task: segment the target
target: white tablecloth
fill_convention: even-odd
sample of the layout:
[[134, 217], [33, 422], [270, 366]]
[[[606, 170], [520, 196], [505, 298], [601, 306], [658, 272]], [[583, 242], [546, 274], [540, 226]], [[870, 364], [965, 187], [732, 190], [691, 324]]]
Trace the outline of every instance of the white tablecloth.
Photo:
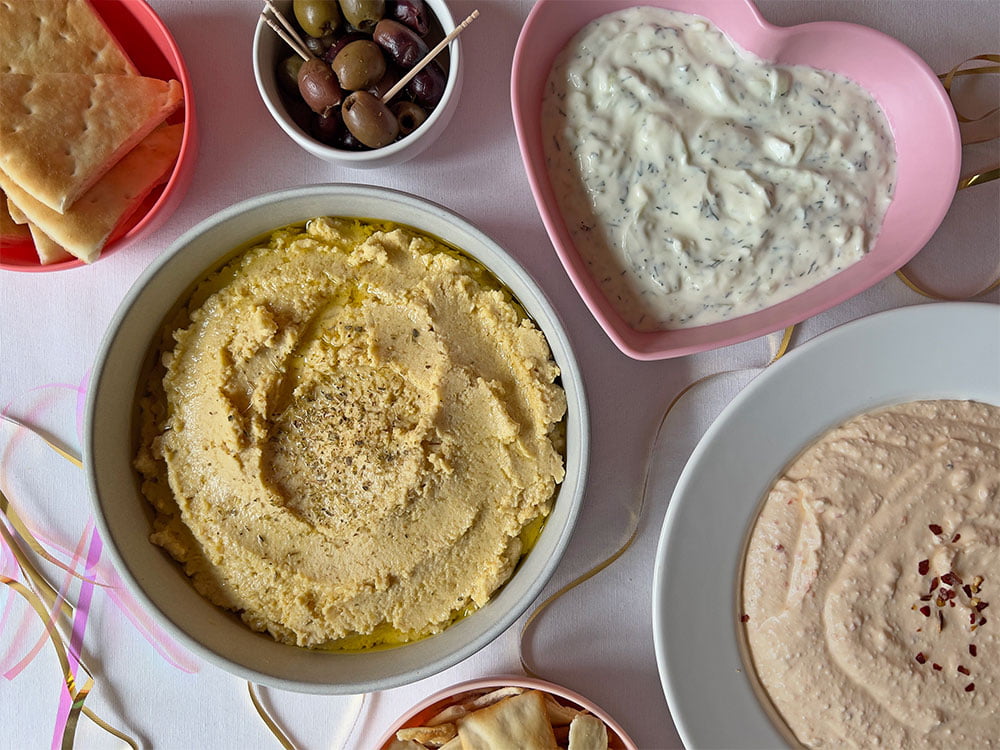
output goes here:
[[[229, 204], [260, 193], [310, 182], [357, 182], [403, 189], [442, 203], [467, 217], [520, 259], [560, 309], [576, 349], [590, 399], [593, 436], [590, 482], [574, 537], [548, 588], [549, 594], [607, 556], [626, 536], [651, 439], [663, 409], [684, 385], [709, 372], [763, 364], [775, 341], [763, 339], [680, 360], [640, 363], [619, 354], [584, 307], [558, 262], [532, 201], [516, 144], [509, 105], [509, 69], [518, 34], [531, 0], [453, 0], [456, 18], [478, 7], [482, 16], [463, 36], [468, 63], [462, 100], [448, 131], [428, 152], [406, 166], [376, 171], [351, 171], [308, 158], [271, 120], [255, 89], [250, 63], [252, 34], [260, 4], [249, 0], [151, 0], [186, 56], [194, 86], [201, 142], [196, 173], [182, 206], [159, 229], [87, 268], [48, 274], [0, 272], [3, 317], [0, 326], [0, 406], [79, 450], [82, 392], [105, 326], [134, 278], [187, 228]], [[531, 642], [532, 660], [542, 676], [584, 693], [613, 713], [643, 749], [679, 745], [661, 689], [653, 652], [650, 609], [652, 568], [658, 532], [673, 485], [696, 440], [753, 372], [716, 378], [690, 394], [673, 414], [653, 463], [649, 498], [636, 542], [616, 564], [556, 602], [541, 616]], [[245, 683], [175, 647], [180, 668], [162, 656], [103, 591], [96, 591], [87, 631], [84, 654], [98, 681], [87, 705], [153, 748], [278, 747], [250, 704]], [[845, 20], [866, 24], [901, 39], [940, 72], [972, 54], [1000, 51], [1000, 4], [993, 0], [761, 0], [764, 17], [783, 26], [813, 20]], [[33, 436], [0, 424], [0, 484], [32, 526], [63, 547], [75, 548], [92, 513], [82, 472], [57, 456]], [[916, 276], [955, 296], [973, 292], [998, 272], [998, 182], [960, 192], [939, 231], [913, 264]], [[0, 747], [39, 748], [51, 745], [61, 678], [58, 665], [48, 645], [13, 681], [0, 677]], [[419, 683], [370, 696], [348, 747], [367, 747], [392, 719], [429, 693], [468, 678], [518, 672], [519, 623], [476, 656]], [[342, 747], [359, 699], [265, 691], [268, 703], [301, 748]], [[798, 327], [794, 341], [799, 343], [834, 326], [882, 310], [926, 301], [891, 277], [871, 289]], [[0, 590], [0, 658], [7, 669], [42, 632], [37, 621], [13, 595]], [[971, 111], [983, 111], [998, 100], [996, 78], [967, 87]], [[114, 748], [121, 744], [83, 719], [78, 734], [80, 748]], [[996, 143], [965, 148], [966, 173], [999, 161]], [[1000, 302], [997, 291], [984, 299]]]

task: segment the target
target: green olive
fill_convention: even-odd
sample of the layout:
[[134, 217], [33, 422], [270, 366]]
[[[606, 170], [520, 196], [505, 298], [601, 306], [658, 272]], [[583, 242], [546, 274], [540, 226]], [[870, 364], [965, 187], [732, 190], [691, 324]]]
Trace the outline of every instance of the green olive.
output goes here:
[[279, 62], [276, 72], [277, 81], [282, 90], [288, 93], [298, 93], [298, 75], [303, 62], [302, 58], [294, 54]]
[[346, 45], [335, 57], [332, 65], [341, 85], [345, 89], [353, 91], [367, 88], [380, 80], [386, 72], [386, 61], [380, 47], [370, 40], [358, 40]]
[[427, 119], [427, 114], [425, 110], [415, 103], [407, 100], [402, 100], [392, 106], [392, 111], [396, 117], [401, 135], [405, 136], [411, 133], [419, 127]]
[[336, 0], [293, 0], [293, 10], [295, 17], [303, 31], [310, 36], [319, 38], [335, 30], [340, 25], [340, 12]]
[[362, 143], [371, 148], [380, 148], [395, 141], [400, 130], [394, 114], [381, 101], [366, 91], [356, 91], [345, 99], [341, 110], [343, 119], [349, 131]]
[[385, 0], [339, 0], [343, 17], [354, 27], [362, 31], [372, 32], [377, 22], [384, 17], [386, 8]]

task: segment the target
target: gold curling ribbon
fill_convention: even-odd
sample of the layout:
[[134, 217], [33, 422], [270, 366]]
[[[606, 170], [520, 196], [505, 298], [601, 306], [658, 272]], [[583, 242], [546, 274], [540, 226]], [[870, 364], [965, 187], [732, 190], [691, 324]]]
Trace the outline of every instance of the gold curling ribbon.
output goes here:
[[[260, 718], [285, 750], [298, 750], [295, 745], [264, 705], [259, 693], [260, 686], [248, 680], [247, 685], [251, 701]], [[368, 698], [368, 693], [360, 694], [361, 699], [342, 746], [345, 747], [353, 735]]]
[[61, 742], [61, 750], [72, 750], [76, 728], [81, 712], [101, 728], [125, 742], [134, 750], [138, 750], [138, 745], [136, 741], [113, 727], [83, 704], [95, 683], [93, 677], [82, 662], [78, 661], [80, 669], [86, 674], [86, 681], [79, 687], [70, 667], [68, 650], [45, 604], [40, 597], [19, 581], [0, 575], [0, 581], [23, 597], [43, 621], [48, 637], [54, 648], [63, 673], [64, 681], [72, 701], [72, 705]]
[[251, 701], [258, 714], [264, 723], [285, 750], [297, 750], [297, 748], [280, 727], [275, 719], [271, 716], [270, 712], [266, 709], [257, 693], [259, 686], [255, 683], [248, 681], [247, 684]]
[[[73, 606], [63, 598], [59, 609], [54, 609], [60, 595], [29, 558], [17, 540], [21, 539], [35, 552], [61, 569], [79, 579], [98, 586], [107, 586], [75, 572], [50, 555], [18, 516], [6, 495], [0, 490], [0, 536], [11, 551], [19, 568], [29, 581], [30, 589], [19, 581], [0, 575], [0, 582], [20, 594], [38, 615], [55, 650], [63, 673], [63, 679], [72, 701], [60, 744], [61, 750], [72, 750], [80, 714], [85, 715], [99, 727], [126, 743], [134, 750], [140, 748], [137, 741], [112, 726], [84, 704], [96, 682], [80, 657], [76, 662], [87, 678], [79, 688], [71, 669], [66, 641], [57, 628], [60, 616], [71, 622], [74, 610]], [[20, 426], [41, 439], [58, 454], [81, 468], [81, 460], [57, 445], [31, 426], [5, 415], [0, 415], [3, 420]], [[17, 538], [7, 528], [8, 523], [15, 529]]]
[[[538, 605], [525, 621], [521, 629], [519, 641], [519, 659], [523, 671], [530, 676], [539, 678], [538, 673], [533, 670], [525, 657], [524, 642], [532, 625], [545, 609], [568, 592], [595, 576], [618, 560], [632, 545], [638, 534], [640, 523], [646, 504], [647, 491], [654, 456], [663, 430], [672, 411], [685, 395], [697, 386], [712, 379], [725, 375], [743, 371], [749, 368], [736, 368], [708, 374], [697, 379], [681, 389], [669, 403], [660, 419], [647, 455], [643, 477], [640, 488], [638, 504], [631, 516], [629, 531], [626, 539], [611, 555], [555, 592]], [[782, 357], [790, 347], [795, 326], [793, 324], [784, 330], [778, 349], [762, 369], [766, 368]]]
[[[938, 75], [952, 102], [959, 123], [974, 123], [985, 119], [1000, 112], [1000, 107], [996, 107], [974, 118], [968, 117], [960, 112], [952, 92], [953, 81], [957, 77], [1000, 73], [1000, 65], [981, 66], [973, 68], [962, 68], [967, 64], [973, 61], [1000, 63], [1000, 54], [984, 54], [971, 57], [961, 62], [946, 73]], [[942, 301], [967, 301], [984, 295], [1000, 287], [1000, 276], [977, 292], [964, 296], [954, 296], [946, 295], [918, 284], [907, 275], [905, 267], [896, 271], [896, 275], [907, 287], [926, 298]], [[957, 190], [961, 190], [988, 182], [1000, 178], [1000, 167], [962, 177], [957, 186]], [[1000, 138], [1000, 134], [969, 140], [963, 140], [963, 145], [986, 142]]]
[[959, 63], [946, 73], [938, 75], [944, 88], [951, 99], [959, 123], [973, 123], [983, 120], [1000, 111], [1000, 107], [994, 108], [974, 118], [967, 117], [958, 110], [952, 91], [953, 82], [956, 77], [1000, 73], [1000, 65], [983, 66], [963, 70], [963, 66], [973, 61], [980, 61], [1000, 63], [1000, 54], [983, 54], [971, 57]]

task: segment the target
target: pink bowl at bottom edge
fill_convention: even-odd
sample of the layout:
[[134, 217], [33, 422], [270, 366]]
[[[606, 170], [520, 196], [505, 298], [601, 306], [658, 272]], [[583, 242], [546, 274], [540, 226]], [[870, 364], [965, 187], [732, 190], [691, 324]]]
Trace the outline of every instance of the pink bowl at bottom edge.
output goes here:
[[592, 714], [603, 721], [609, 730], [609, 739], [617, 738], [620, 747], [626, 750], [638, 750], [637, 746], [617, 722], [601, 708], [585, 697], [565, 687], [539, 679], [523, 676], [497, 676], [464, 682], [442, 690], [421, 701], [396, 721], [374, 746], [374, 750], [384, 750], [395, 737], [395, 733], [400, 729], [412, 726], [420, 726], [422, 722], [438, 711], [452, 704], [457, 696], [470, 691], [486, 689], [490, 690], [510, 686], [521, 687], [545, 692], [574, 704]]
[[874, 246], [865, 258], [803, 293], [762, 310], [711, 325], [649, 332], [636, 330], [627, 324], [606, 298], [573, 243], [560, 212], [546, 172], [540, 125], [542, 92], [555, 56], [583, 26], [600, 16], [638, 4], [633, 0], [592, 0], [584, 4], [559, 0], [539, 0], [528, 16], [517, 43], [512, 67], [511, 96], [516, 135], [531, 189], [548, 234], [565, 269], [588, 308], [618, 348], [634, 359], [651, 360], [682, 356], [751, 339], [797, 323], [858, 294], [899, 269], [927, 243], [943, 219], [955, 194], [961, 161], [961, 143], [956, 116], [947, 95], [934, 73], [917, 54], [891, 36], [864, 26], [839, 22], [816, 22], [787, 27], [774, 26], [763, 19], [751, 0], [645, 0], [644, 4], [701, 15], [713, 22], [740, 46], [769, 61], [781, 64], [800, 64], [844, 74], [873, 95], [887, 117], [897, 150], [897, 181], [895, 193]]

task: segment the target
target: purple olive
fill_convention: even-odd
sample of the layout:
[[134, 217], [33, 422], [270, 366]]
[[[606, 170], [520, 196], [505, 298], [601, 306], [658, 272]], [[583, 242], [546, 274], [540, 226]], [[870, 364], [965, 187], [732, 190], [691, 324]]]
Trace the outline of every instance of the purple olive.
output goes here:
[[304, 41], [307, 50], [313, 55], [317, 57], [322, 57], [326, 50], [335, 42], [336, 38], [333, 32], [318, 38], [307, 35]]
[[395, 117], [386, 105], [366, 91], [355, 91], [348, 96], [342, 105], [342, 116], [345, 124], [352, 134], [362, 143], [371, 148], [380, 148], [395, 141], [399, 132], [398, 124]]
[[445, 90], [447, 80], [444, 73], [436, 61], [433, 61], [416, 73], [406, 87], [407, 94], [418, 104], [427, 109], [432, 109], [440, 102]]
[[402, 76], [400, 70], [394, 65], [388, 64], [385, 72], [379, 80], [365, 89], [378, 99], [382, 99], [387, 92], [399, 81]]
[[311, 134], [318, 140], [327, 145], [337, 145], [341, 133], [345, 128], [339, 113], [334, 111], [326, 115], [312, 114], [313, 119], [311, 125]]
[[429, 52], [429, 47], [413, 30], [396, 21], [389, 19], [382, 19], [375, 27], [373, 34], [373, 40], [384, 49], [390, 59], [399, 65], [407, 69], [411, 68]]
[[346, 46], [352, 42], [362, 40], [371, 40], [371, 35], [357, 31], [353, 31], [340, 36], [326, 51], [323, 55], [323, 59], [328, 63], [332, 63], [338, 53]]
[[303, 63], [299, 71], [298, 78], [299, 91], [305, 101], [315, 113], [326, 115], [342, 102], [343, 93], [331, 67], [320, 59], [313, 58]]
[[423, 0], [397, 0], [390, 4], [388, 17], [403, 23], [421, 36], [427, 35], [429, 27], [429, 20], [427, 10]]
[[360, 151], [367, 150], [367, 147], [356, 138], [346, 126], [341, 129], [337, 139], [334, 145], [339, 148], [350, 151]]
[[286, 95], [282, 94], [281, 99], [288, 114], [298, 127], [305, 132], [310, 131], [315, 114], [297, 92], [293, 95]]

